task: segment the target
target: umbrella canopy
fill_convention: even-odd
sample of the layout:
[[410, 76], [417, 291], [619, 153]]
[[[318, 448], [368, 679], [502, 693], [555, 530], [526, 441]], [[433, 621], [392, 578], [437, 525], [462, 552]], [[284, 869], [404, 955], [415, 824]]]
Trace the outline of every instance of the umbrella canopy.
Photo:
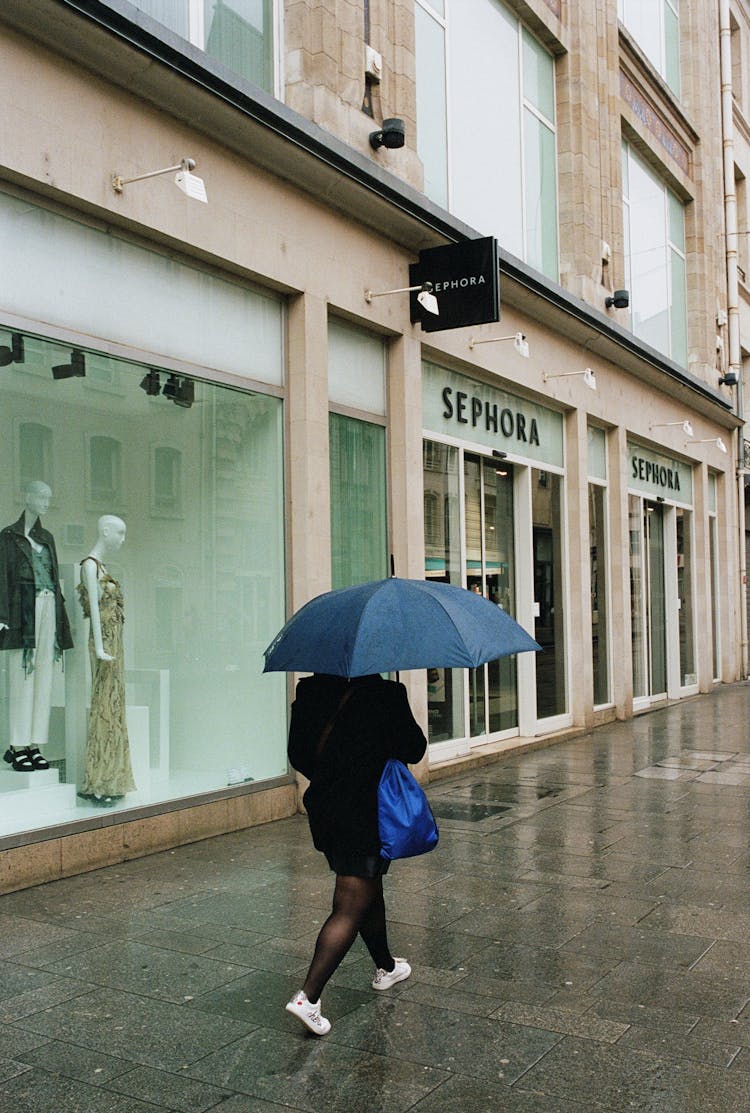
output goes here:
[[485, 662], [520, 652], [541, 650], [537, 642], [500, 607], [476, 593], [444, 583], [393, 577], [324, 593], [307, 603], [288, 621], [265, 652], [265, 671], [321, 672], [349, 677], [429, 667], [476, 667]]

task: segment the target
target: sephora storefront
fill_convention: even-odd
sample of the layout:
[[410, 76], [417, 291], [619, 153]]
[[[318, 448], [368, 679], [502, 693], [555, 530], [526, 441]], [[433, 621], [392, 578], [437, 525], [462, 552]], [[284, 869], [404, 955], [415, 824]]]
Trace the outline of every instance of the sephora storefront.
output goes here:
[[428, 672], [428, 719], [432, 761], [448, 758], [493, 739], [538, 732], [537, 722], [545, 720], [545, 731], [570, 725], [567, 652], [563, 418], [558, 412], [431, 363], [423, 366], [425, 577], [467, 587], [495, 601], [533, 633], [545, 652], [498, 660], [475, 670], [434, 669]]
[[0, 569], [0, 838], [120, 811], [147, 808], [286, 778], [286, 678], [262, 675], [262, 651], [285, 619], [285, 576], [282, 417], [282, 304], [272, 297], [7, 194], [0, 194], [0, 245], [13, 287], [6, 291], [0, 328], [0, 457], [2, 461]]

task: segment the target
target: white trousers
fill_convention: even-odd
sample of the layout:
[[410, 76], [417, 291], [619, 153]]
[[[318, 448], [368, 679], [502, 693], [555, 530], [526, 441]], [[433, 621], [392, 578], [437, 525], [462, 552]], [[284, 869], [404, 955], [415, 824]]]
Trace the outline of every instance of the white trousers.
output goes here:
[[10, 744], [15, 747], [39, 746], [47, 743], [51, 705], [56, 624], [55, 595], [50, 591], [43, 591], [36, 596], [35, 611], [35, 632], [34, 669], [28, 676], [23, 667], [23, 650], [9, 650]]

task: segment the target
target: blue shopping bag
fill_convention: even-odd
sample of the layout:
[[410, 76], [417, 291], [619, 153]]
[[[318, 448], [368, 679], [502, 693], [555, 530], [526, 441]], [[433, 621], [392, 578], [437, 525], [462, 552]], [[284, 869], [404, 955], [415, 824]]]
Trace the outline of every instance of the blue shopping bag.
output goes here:
[[388, 860], [417, 856], [428, 852], [436, 846], [439, 836], [437, 825], [425, 794], [418, 782], [403, 763], [395, 759], [389, 759], [384, 768], [378, 787], [378, 822], [381, 845], [380, 856]]

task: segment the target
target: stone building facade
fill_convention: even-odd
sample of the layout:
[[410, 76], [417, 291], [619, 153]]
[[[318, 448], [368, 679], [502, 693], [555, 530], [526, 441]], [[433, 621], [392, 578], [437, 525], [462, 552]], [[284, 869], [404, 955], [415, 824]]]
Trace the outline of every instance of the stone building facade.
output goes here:
[[[51, 490], [42, 523], [54, 535], [74, 644], [54, 670], [41, 749], [49, 767], [23, 771], [8, 760], [0, 775], [0, 888], [20, 887], [293, 813], [299, 789], [286, 764], [287, 678], [262, 674], [263, 651], [287, 616], [320, 591], [389, 574], [391, 553], [398, 575], [447, 581], [484, 593], [533, 633], [545, 651], [471, 670], [404, 673], [412, 703], [431, 740], [424, 778], [649, 709], [746, 675], [742, 387], [732, 386], [720, 53], [724, 4], [583, 0], [6, 0], [0, 12], [3, 105], [0, 213], [5, 264], [0, 293], [2, 523], [21, 520], [35, 480]], [[79, 793], [90, 750], [91, 667], [76, 587], [101, 516], [124, 519], [128, 537], [108, 570], [123, 588], [127, 729], [137, 791], [96, 801]], [[496, 241], [500, 319], [438, 327], [466, 274], [436, 275], [437, 326], [405, 291], [422, 251]], [[747, 10], [731, 3], [738, 228], [743, 233]], [[20, 741], [11, 654], [0, 652], [0, 732]], [[747, 338], [744, 272], [734, 316]]]

